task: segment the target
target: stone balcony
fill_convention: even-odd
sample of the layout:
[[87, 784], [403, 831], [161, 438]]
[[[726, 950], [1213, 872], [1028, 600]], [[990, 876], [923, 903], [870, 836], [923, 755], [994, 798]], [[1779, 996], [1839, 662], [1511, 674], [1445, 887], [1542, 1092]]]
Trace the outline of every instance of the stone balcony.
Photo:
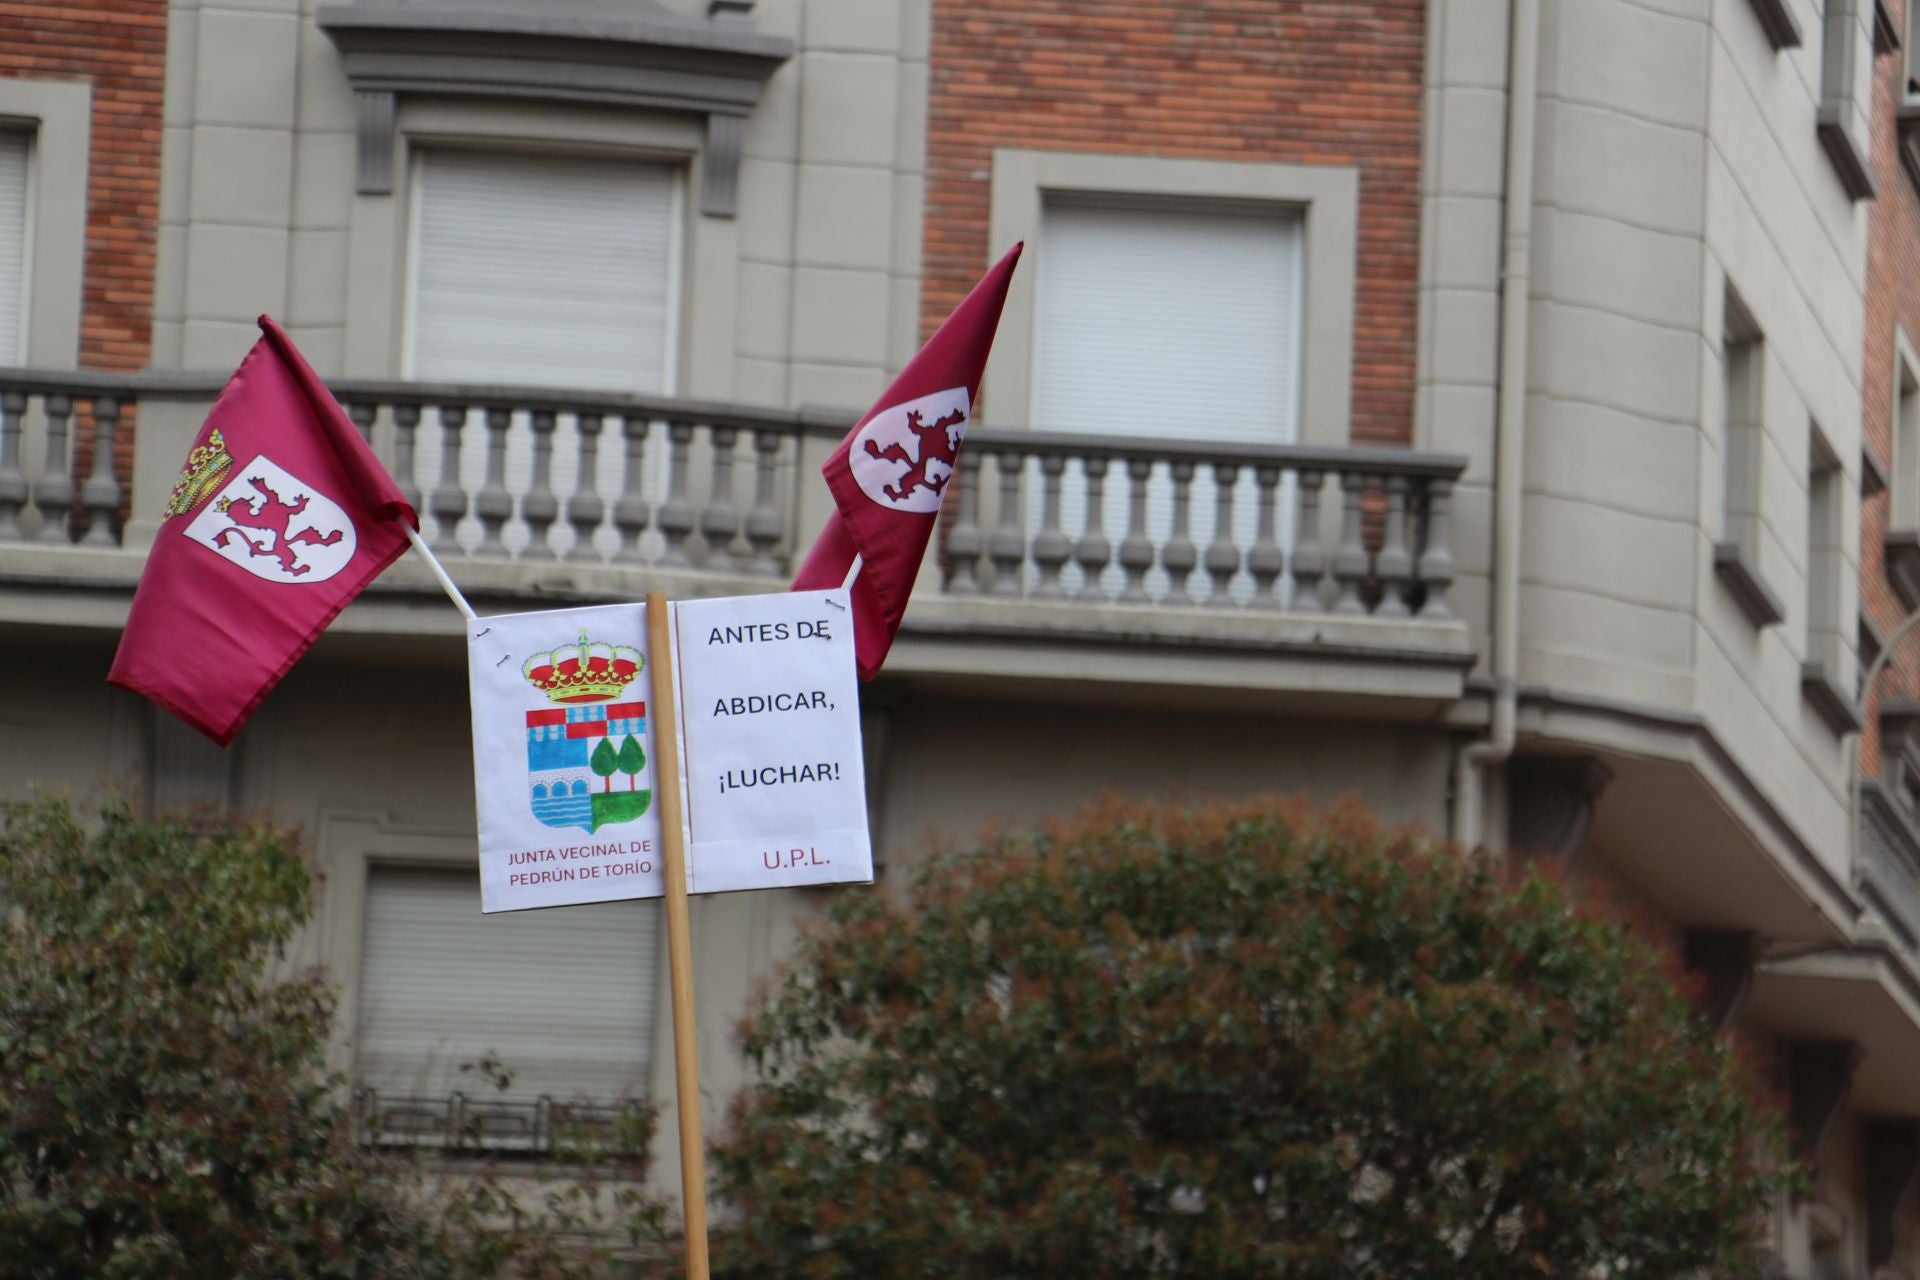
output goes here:
[[[1156, 686], [1225, 705], [1375, 699], [1404, 713], [1426, 714], [1458, 698], [1475, 656], [1468, 629], [1450, 610], [1449, 496], [1465, 459], [1410, 451], [1125, 439], [982, 428], [971, 431], [937, 539], [887, 671], [893, 677], [1049, 687]], [[419, 511], [423, 534], [482, 614], [626, 598], [657, 588], [677, 597], [781, 590], [830, 511], [818, 468], [856, 416], [846, 411], [783, 411], [671, 398], [512, 387], [336, 380], [331, 387]], [[224, 378], [161, 372], [119, 375], [0, 369], [0, 626], [119, 627], [180, 464]], [[403, 557], [333, 627], [346, 636], [461, 635], [461, 625], [416, 556]]]

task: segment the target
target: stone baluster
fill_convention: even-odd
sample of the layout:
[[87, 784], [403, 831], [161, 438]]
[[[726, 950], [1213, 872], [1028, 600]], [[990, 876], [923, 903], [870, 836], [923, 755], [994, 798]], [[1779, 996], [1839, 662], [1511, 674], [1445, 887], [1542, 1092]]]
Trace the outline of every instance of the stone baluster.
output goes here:
[[397, 404], [393, 407], [392, 416], [395, 428], [394, 441], [395, 478], [403, 498], [418, 512], [420, 503], [420, 493], [416, 480], [416, 455], [417, 429], [420, 417], [420, 406], [413, 404]]
[[946, 587], [949, 592], [960, 595], [979, 594], [978, 564], [985, 545], [979, 524], [980, 450], [964, 449], [960, 452], [958, 471], [958, 503], [953, 524], [946, 538], [945, 549], [950, 568], [950, 577]]
[[700, 527], [708, 547], [706, 565], [711, 568], [724, 569], [738, 567], [731, 543], [739, 531], [740, 519], [733, 497], [734, 452], [737, 430], [731, 427], [714, 427], [709, 431], [712, 450], [711, 484], [708, 501], [700, 520]]
[[1043, 486], [1041, 528], [1033, 539], [1032, 556], [1037, 568], [1037, 580], [1033, 594], [1036, 598], [1061, 599], [1066, 596], [1060, 580], [1062, 569], [1071, 552], [1071, 545], [1061, 528], [1061, 500], [1062, 480], [1066, 459], [1063, 455], [1051, 454], [1039, 459]]
[[29, 491], [20, 460], [22, 421], [27, 405], [27, 396], [23, 391], [10, 390], [0, 391], [0, 540], [19, 540], [22, 534], [19, 514], [26, 505]]
[[1389, 475], [1384, 482], [1387, 504], [1381, 547], [1375, 562], [1375, 572], [1380, 581], [1382, 594], [1375, 614], [1384, 617], [1406, 617], [1410, 615], [1409, 601], [1413, 582], [1413, 559], [1409, 548], [1407, 524], [1408, 478], [1403, 475]]
[[1292, 565], [1291, 574], [1293, 587], [1291, 609], [1296, 612], [1319, 612], [1323, 606], [1319, 587], [1326, 569], [1326, 557], [1321, 543], [1320, 494], [1325, 477], [1324, 472], [1303, 470], [1298, 474], [1299, 494], [1295, 542], [1291, 554]]
[[71, 480], [67, 438], [73, 399], [68, 394], [50, 393], [43, 400], [47, 425], [45, 460], [41, 478], [35, 487], [35, 503], [42, 515], [42, 526], [37, 539], [42, 542], [64, 544], [70, 541], [67, 525], [75, 489]]
[[550, 530], [559, 513], [559, 504], [552, 490], [551, 463], [557, 414], [550, 410], [536, 410], [530, 413], [532, 444], [532, 469], [528, 490], [521, 503], [522, 516], [529, 528], [530, 542], [521, 555], [525, 560], [548, 561], [557, 559], [550, 542]]
[[669, 424], [668, 490], [657, 516], [657, 524], [666, 541], [661, 563], [666, 565], [685, 566], [690, 564], [685, 543], [696, 524], [688, 493], [691, 443], [695, 427], [690, 423], [676, 421]]
[[623, 420], [622, 430], [625, 443], [625, 452], [621, 493], [613, 505], [613, 520], [621, 543], [614, 560], [621, 563], [641, 563], [643, 559], [639, 542], [652, 513], [643, 496], [643, 460], [646, 440], [651, 429], [651, 419], [628, 415]]
[[755, 491], [754, 504], [745, 521], [744, 534], [751, 550], [749, 571], [757, 575], [778, 576], [782, 569], [773, 552], [783, 532], [783, 521], [775, 500], [776, 466], [781, 439], [777, 431], [759, 430], [754, 433], [755, 467]]
[[574, 493], [567, 500], [564, 517], [573, 530], [574, 541], [565, 559], [575, 562], [596, 562], [601, 558], [593, 543], [594, 534], [606, 513], [606, 505], [598, 493], [598, 447], [604, 419], [601, 414], [581, 412], [575, 417], [579, 446], [578, 469]]
[[121, 410], [120, 401], [115, 397], [97, 396], [92, 405], [95, 428], [92, 462], [89, 475], [81, 488], [81, 500], [88, 516], [86, 531], [81, 540], [83, 545], [112, 547], [119, 543], [113, 527], [121, 505], [122, 489], [116, 477], [114, 463], [115, 441]]
[[998, 596], [1019, 596], [1022, 590], [1020, 579], [1026, 548], [1022, 524], [1020, 484], [1025, 457], [1014, 451], [1003, 451], [995, 455], [1001, 481], [998, 519], [988, 544], [988, 555], [996, 570], [991, 593]]
[[1340, 480], [1343, 498], [1340, 545], [1333, 559], [1332, 569], [1337, 591], [1333, 612], [1342, 615], [1366, 614], [1367, 610], [1360, 593], [1369, 568], [1369, 559], [1363, 543], [1363, 506], [1368, 477], [1359, 473], [1341, 473]]
[[504, 474], [507, 437], [513, 414], [511, 407], [495, 406], [485, 410], [488, 438], [485, 477], [474, 504], [474, 512], [482, 527], [482, 539], [475, 553], [482, 555], [504, 555], [506, 550], [502, 537], [502, 531], [513, 510], [512, 498], [506, 487]]
[[1169, 576], [1167, 604], [1191, 603], [1192, 599], [1187, 586], [1188, 580], [1198, 562], [1197, 548], [1190, 536], [1191, 485], [1196, 464], [1187, 460], [1174, 460], [1169, 468], [1173, 484], [1173, 507], [1172, 526], [1168, 540], [1161, 554], [1161, 564]]
[[1084, 458], [1082, 464], [1086, 479], [1086, 523], [1084, 533], [1074, 546], [1074, 560], [1082, 572], [1082, 586], [1077, 598], [1091, 602], [1105, 600], [1105, 589], [1100, 579], [1112, 557], [1112, 545], [1104, 531], [1104, 487], [1109, 461], [1104, 455]]
[[379, 405], [370, 402], [354, 401], [344, 406], [350, 419], [364, 441], [371, 443]]
[[1254, 543], [1247, 554], [1247, 569], [1254, 582], [1254, 593], [1250, 603], [1253, 608], [1274, 609], [1280, 604], [1274, 583], [1285, 567], [1285, 555], [1276, 538], [1278, 491], [1282, 473], [1278, 466], [1256, 466], [1255, 474], [1258, 487], [1257, 528]]
[[1437, 476], [1427, 483], [1425, 499], [1424, 541], [1417, 567], [1418, 579], [1425, 592], [1425, 599], [1418, 616], [1424, 619], [1446, 619], [1452, 617], [1447, 597], [1455, 572], [1449, 546], [1449, 505], [1451, 481]]
[[1238, 469], [1237, 465], [1216, 463], [1213, 467], [1216, 485], [1216, 515], [1214, 537], [1206, 553], [1204, 564], [1212, 583], [1206, 602], [1210, 607], [1231, 607], [1230, 581], [1240, 568], [1240, 553], [1233, 539], [1233, 508]]
[[1145, 588], [1145, 577], [1153, 562], [1154, 550], [1146, 531], [1146, 514], [1149, 482], [1153, 465], [1152, 459], [1135, 457], [1128, 460], [1129, 492], [1129, 518], [1128, 531], [1119, 548], [1119, 560], [1125, 576], [1125, 583], [1119, 599], [1124, 603], [1148, 603], [1150, 598]]
[[457, 528], [467, 509], [468, 502], [461, 476], [462, 433], [467, 412], [464, 405], [443, 405], [440, 410], [442, 437], [441, 475], [429, 501], [438, 527], [432, 543], [434, 550], [458, 552]]

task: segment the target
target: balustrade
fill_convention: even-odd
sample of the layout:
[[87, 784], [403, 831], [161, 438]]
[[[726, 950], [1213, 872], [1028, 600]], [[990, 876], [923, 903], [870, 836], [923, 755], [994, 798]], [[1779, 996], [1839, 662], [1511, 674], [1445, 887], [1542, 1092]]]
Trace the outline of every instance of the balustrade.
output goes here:
[[[1446, 619], [1453, 567], [1447, 541], [1449, 493], [1463, 460], [1397, 450], [1250, 446], [975, 429], [961, 455], [940, 552], [947, 595], [1169, 608], [1240, 609]], [[845, 423], [820, 416], [630, 395], [344, 380], [333, 385], [354, 427], [371, 444], [421, 516], [424, 534], [444, 557], [565, 565], [659, 565], [784, 581], [815, 529], [798, 527], [804, 484]], [[114, 467], [115, 448], [140, 396], [209, 404], [219, 383], [196, 375], [45, 373], [0, 370], [0, 544], [38, 542], [114, 547], [127, 495]], [[134, 510], [156, 511], [165, 497], [150, 493]]]

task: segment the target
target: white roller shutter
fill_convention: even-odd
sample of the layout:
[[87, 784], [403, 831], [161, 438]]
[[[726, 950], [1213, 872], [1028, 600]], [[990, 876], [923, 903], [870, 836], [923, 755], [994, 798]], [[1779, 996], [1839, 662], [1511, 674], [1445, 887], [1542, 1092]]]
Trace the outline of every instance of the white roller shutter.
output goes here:
[[[417, 380], [526, 385], [601, 391], [671, 392], [678, 285], [679, 174], [667, 166], [613, 160], [449, 150], [422, 152], [416, 170], [407, 368]], [[524, 414], [509, 431], [505, 485], [517, 502], [528, 491], [533, 449]], [[483, 414], [476, 405], [463, 428], [462, 478], [471, 494], [484, 484], [487, 440]], [[563, 418], [556, 433], [553, 490], [562, 502], [576, 490], [578, 450], [573, 424]], [[619, 440], [616, 424], [601, 439], [600, 493], [617, 496]], [[423, 424], [421, 458], [438, 458], [439, 422], [431, 415]], [[516, 517], [505, 540], [515, 552], [527, 543], [527, 532]], [[471, 546], [479, 536], [470, 519], [462, 540]], [[425, 490], [436, 483], [438, 474], [415, 477]], [[571, 535], [557, 529], [556, 544], [564, 549]]]
[[[477, 878], [471, 872], [374, 866], [368, 876], [358, 1012], [356, 1082], [386, 1095], [441, 1097], [456, 1090], [491, 1100], [644, 1098], [647, 1094], [657, 955], [657, 903], [631, 902], [482, 916]], [[514, 1075], [509, 1091], [497, 1095], [478, 1075], [458, 1069], [489, 1054]]]
[[[1298, 212], [1280, 208], [1258, 214], [1050, 203], [1044, 209], [1037, 267], [1034, 371], [1029, 422], [1034, 429], [1117, 437], [1176, 437], [1263, 444], [1297, 442], [1303, 227]], [[1216, 505], [1212, 472], [1202, 467], [1195, 474], [1189, 532], [1201, 557], [1212, 540]], [[1234, 540], [1244, 555], [1255, 535], [1257, 488], [1253, 475], [1242, 473], [1235, 488]], [[1149, 490], [1148, 533], [1159, 549], [1172, 529], [1172, 487], [1160, 468]], [[1104, 528], [1115, 547], [1128, 531], [1125, 469], [1115, 467], [1107, 479]], [[1063, 527], [1071, 540], [1085, 531], [1085, 485], [1072, 469], [1063, 493]], [[1038, 475], [1029, 475], [1029, 529], [1039, 527]], [[1279, 512], [1282, 543], [1290, 524], [1290, 485]], [[1166, 577], [1156, 567], [1148, 582], [1154, 595], [1165, 590]], [[1116, 594], [1124, 576], [1110, 565], [1104, 583]], [[1197, 597], [1208, 590], [1203, 568], [1188, 584]], [[1242, 570], [1235, 593], [1245, 596], [1251, 583]]]
[[27, 283], [28, 135], [21, 131], [0, 129], [0, 365], [20, 365], [26, 359], [25, 326]]

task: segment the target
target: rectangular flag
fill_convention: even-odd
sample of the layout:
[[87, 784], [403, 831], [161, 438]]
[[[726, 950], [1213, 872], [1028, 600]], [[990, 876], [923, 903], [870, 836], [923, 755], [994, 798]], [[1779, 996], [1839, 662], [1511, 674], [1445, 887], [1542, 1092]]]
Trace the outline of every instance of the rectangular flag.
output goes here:
[[224, 747], [229, 744], [256, 707], [340, 611], [409, 545], [400, 520], [418, 527], [415, 512], [337, 402], [277, 324], [264, 314], [258, 320], [263, 333], [228, 381], [197, 436], [168, 502], [141, 576], [108, 681], [151, 699]]
[[863, 566], [852, 586], [857, 664], [861, 678], [871, 679], [881, 666], [900, 624], [967, 428], [1012, 275], [1023, 246], [1017, 243], [973, 288], [824, 463], [822, 470], [837, 507], [792, 583], [792, 590], [831, 589], [843, 585], [857, 555]]

